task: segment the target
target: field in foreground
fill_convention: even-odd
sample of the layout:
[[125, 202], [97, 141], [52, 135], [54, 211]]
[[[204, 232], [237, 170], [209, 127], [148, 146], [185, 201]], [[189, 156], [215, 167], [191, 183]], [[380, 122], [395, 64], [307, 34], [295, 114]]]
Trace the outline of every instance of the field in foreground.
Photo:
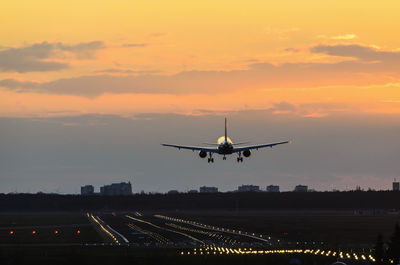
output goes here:
[[376, 213], [372, 212], [362, 215], [349, 211], [285, 210], [277, 211], [245, 210], [227, 211], [130, 211], [68, 212], [44, 212], [4, 213], [0, 214], [0, 264], [7, 264], [182, 264], [331, 264], [338, 259], [349, 264], [369, 264], [374, 262], [373, 249], [378, 234], [382, 233], [387, 241], [393, 230], [394, 224], [400, 220], [400, 216], [382, 212]]

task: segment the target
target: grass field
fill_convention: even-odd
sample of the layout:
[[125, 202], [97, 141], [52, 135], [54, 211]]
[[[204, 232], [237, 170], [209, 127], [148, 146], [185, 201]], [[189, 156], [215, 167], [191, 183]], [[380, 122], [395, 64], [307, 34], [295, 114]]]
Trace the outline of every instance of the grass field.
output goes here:
[[87, 218], [83, 213], [77, 212], [63, 212], [51, 213], [47, 212], [45, 213], [4, 213], [0, 214], [0, 244], [42, 244], [47, 243], [56, 244], [60, 243], [65, 244], [73, 244], [101, 242], [101, 238], [95, 230], [90, 224]]

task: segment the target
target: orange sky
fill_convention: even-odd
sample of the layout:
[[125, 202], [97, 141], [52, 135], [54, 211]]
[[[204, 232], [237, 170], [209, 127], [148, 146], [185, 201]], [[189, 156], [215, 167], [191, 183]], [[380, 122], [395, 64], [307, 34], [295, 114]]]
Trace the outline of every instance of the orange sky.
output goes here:
[[339, 111], [393, 113], [400, 112], [400, 40], [397, 35], [400, 30], [399, 1], [317, 1], [313, 0], [259, 1], [163, 1], [77, 1], [18, 1], [4, 0], [0, 5], [2, 12], [0, 21], [0, 116], [47, 116], [88, 113], [131, 115], [148, 112], [200, 114], [204, 111], [220, 111], [269, 108], [283, 102], [294, 107], [298, 115], [319, 116]]

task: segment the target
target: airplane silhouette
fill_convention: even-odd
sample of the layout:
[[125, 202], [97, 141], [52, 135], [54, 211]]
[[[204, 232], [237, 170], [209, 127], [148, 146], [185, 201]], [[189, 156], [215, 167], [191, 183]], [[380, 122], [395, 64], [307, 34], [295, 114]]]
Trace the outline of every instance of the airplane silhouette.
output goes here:
[[[217, 143], [209, 144], [204, 145], [209, 145], [208, 147], [192, 146], [177, 145], [167, 144], [160, 144], [163, 146], [172, 147], [180, 149], [185, 149], [195, 151], [199, 151], [199, 155], [202, 159], [208, 156], [208, 163], [213, 163], [214, 161], [213, 154], [223, 155], [223, 160], [226, 160], [226, 155], [230, 155], [235, 153], [238, 154], [237, 162], [243, 162], [242, 154], [245, 157], [250, 157], [251, 153], [251, 150], [256, 150], [268, 147], [272, 148], [274, 146], [289, 143], [291, 141], [286, 141], [267, 144], [252, 145], [235, 147], [241, 145], [248, 144], [247, 142], [234, 144], [228, 136], [227, 131], [227, 120], [225, 117], [225, 135], [218, 138]], [[214, 145], [216, 147], [210, 147]]]

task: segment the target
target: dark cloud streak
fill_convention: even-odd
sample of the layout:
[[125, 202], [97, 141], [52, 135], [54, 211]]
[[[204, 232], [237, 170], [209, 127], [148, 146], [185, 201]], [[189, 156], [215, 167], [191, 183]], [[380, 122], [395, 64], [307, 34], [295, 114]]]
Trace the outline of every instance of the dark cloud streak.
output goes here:
[[137, 47], [146, 47], [149, 45], [146, 43], [129, 43], [127, 44], [123, 44], [122, 47], [128, 47], [126, 48]]
[[57, 57], [57, 52], [69, 52], [75, 55], [79, 59], [89, 59], [93, 58], [93, 53], [97, 50], [102, 49], [106, 46], [102, 42], [98, 41], [92, 41], [94, 42], [81, 43], [74, 45], [67, 45], [60, 42], [58, 43], [52, 43], [44, 42], [17, 48], [10, 48], [0, 51], [0, 71], [7, 72], [17, 72], [21, 73], [32, 72], [41, 72], [62, 70], [69, 67], [69, 63], [54, 61], [54, 57]]
[[387, 62], [387, 61], [400, 63], [400, 52], [394, 51], [382, 51], [375, 49], [371, 47], [359, 45], [319, 45], [311, 48], [311, 52], [316, 53], [322, 53], [334, 56], [349, 57], [353, 57], [363, 61], [380, 61]]
[[153, 74], [160, 73], [160, 71], [156, 70], [136, 70], [124, 69], [112, 68], [108, 68], [110, 69], [106, 69], [95, 71], [95, 73], [115, 73], [132, 74]]

